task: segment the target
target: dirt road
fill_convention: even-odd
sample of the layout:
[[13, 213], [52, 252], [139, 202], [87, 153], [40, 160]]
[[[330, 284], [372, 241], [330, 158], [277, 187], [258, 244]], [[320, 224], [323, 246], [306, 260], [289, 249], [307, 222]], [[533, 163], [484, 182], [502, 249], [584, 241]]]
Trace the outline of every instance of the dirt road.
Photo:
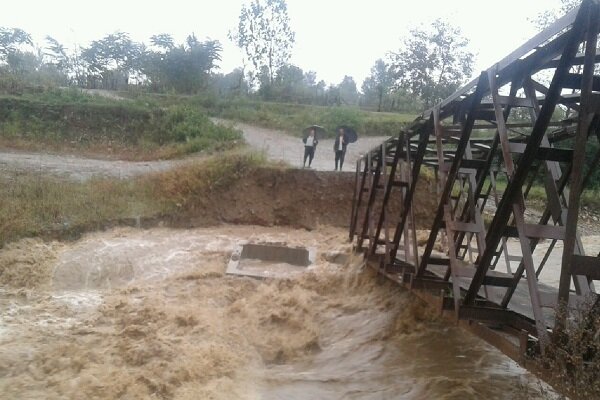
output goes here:
[[[54, 175], [76, 180], [86, 180], [94, 176], [127, 178], [146, 173], [163, 171], [198, 159], [200, 155], [192, 156], [179, 160], [171, 160], [138, 162], [107, 160], [87, 158], [69, 155], [56, 155], [40, 153], [5, 151], [0, 150], [0, 173], [8, 173], [31, 172]], [[243, 131], [245, 139], [252, 148], [265, 151], [269, 159], [276, 161], [283, 161], [294, 167], [302, 167], [303, 145], [299, 138], [290, 136], [278, 131], [266, 129], [244, 124], [233, 124]], [[345, 171], [353, 171], [355, 163], [361, 152], [365, 152], [379, 143], [386, 138], [380, 137], [362, 138], [356, 143], [349, 146], [344, 167]], [[319, 145], [312, 167], [318, 170], [333, 170], [333, 140], [323, 140]], [[218, 123], [228, 123], [223, 120]]]
[[192, 157], [181, 160], [153, 161], [136, 162], [128, 161], [94, 159], [68, 155], [58, 155], [39, 153], [0, 151], [0, 173], [7, 173], [32, 172], [49, 175], [64, 177], [76, 180], [86, 180], [94, 176], [126, 178], [145, 173], [162, 171], [198, 158]]
[[[256, 149], [264, 150], [270, 160], [283, 161], [294, 167], [302, 168], [303, 164], [303, 154], [304, 148], [300, 138], [291, 136], [275, 130], [262, 128], [240, 123], [234, 123], [234, 126], [243, 131], [245, 139], [249, 145]], [[372, 137], [362, 137], [356, 143], [349, 145], [345, 159], [344, 168], [345, 171], [354, 171], [356, 162], [362, 153], [366, 152], [388, 138], [381, 136], [374, 136]], [[312, 165], [313, 169], [325, 171], [334, 170], [334, 158], [333, 147], [334, 141], [330, 138], [319, 142]]]

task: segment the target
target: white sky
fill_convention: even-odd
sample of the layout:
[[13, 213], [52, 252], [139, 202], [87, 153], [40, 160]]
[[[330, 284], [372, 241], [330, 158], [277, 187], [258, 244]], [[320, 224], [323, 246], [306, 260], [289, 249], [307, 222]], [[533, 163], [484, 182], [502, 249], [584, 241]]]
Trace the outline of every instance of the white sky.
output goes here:
[[[329, 83], [339, 83], [345, 75], [353, 76], [359, 87], [377, 58], [399, 48], [403, 37], [412, 26], [426, 24], [438, 17], [445, 17], [452, 23], [461, 27], [465, 36], [471, 41], [470, 48], [476, 55], [475, 73], [489, 67], [537, 32], [527, 18], [533, 17], [543, 10], [559, 5], [559, 0], [409, 0], [287, 0], [292, 29], [296, 32], [296, 41], [291, 62], [306, 71], [316, 70], [318, 80], [323, 79]], [[8, 2], [1, 7], [0, 26], [22, 28], [31, 34], [38, 43], [43, 43], [44, 36], [49, 34], [70, 47], [74, 42], [82, 45], [118, 30], [130, 33], [134, 40], [149, 42], [150, 35], [164, 32], [172, 34], [179, 44], [192, 31], [201, 39], [209, 37], [220, 40], [224, 47], [221, 71], [228, 72], [241, 64], [242, 54], [227, 38], [227, 32], [236, 27], [241, 6], [246, 0], [199, 0], [195, 1], [175, 0], [164, 1], [114, 0], [91, 1], [85, 0], [30, 0]]]

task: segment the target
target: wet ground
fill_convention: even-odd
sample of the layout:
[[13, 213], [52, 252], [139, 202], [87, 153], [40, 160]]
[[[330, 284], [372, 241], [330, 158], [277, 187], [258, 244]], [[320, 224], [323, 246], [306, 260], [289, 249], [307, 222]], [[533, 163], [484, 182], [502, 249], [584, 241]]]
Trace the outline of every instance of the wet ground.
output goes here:
[[[557, 241], [554, 246], [548, 258], [544, 267], [539, 275], [539, 281], [550, 286], [557, 288], [559, 287], [560, 276], [562, 261], [563, 241]], [[586, 255], [597, 256], [600, 251], [600, 235], [591, 235], [589, 236], [582, 236], [581, 241]], [[550, 248], [552, 244], [552, 240], [541, 240], [538, 244], [533, 254], [534, 265], [539, 266]], [[521, 246], [519, 241], [515, 239], [511, 239], [507, 241], [509, 254], [521, 256]], [[503, 272], [507, 272], [505, 262], [500, 262], [497, 269]], [[512, 273], [516, 270], [519, 264], [518, 262], [512, 262], [511, 267]]]
[[112, 177], [122, 179], [130, 178], [134, 176], [147, 173], [164, 171], [198, 158], [192, 157], [182, 160], [150, 161], [137, 162], [133, 161], [105, 160], [88, 158], [70, 155], [63, 155], [10, 151], [0, 151], [0, 172], [5, 173], [31, 172], [43, 175], [50, 175], [83, 181], [95, 176], [102, 177]]
[[[246, 142], [255, 149], [262, 150], [267, 154], [268, 158], [274, 161], [281, 161], [286, 163], [293, 167], [301, 168], [303, 165], [304, 145], [300, 137], [291, 136], [279, 131], [270, 129], [262, 128], [240, 123], [235, 123], [234, 126], [243, 131]], [[354, 172], [356, 168], [356, 162], [362, 155], [383, 142], [388, 137], [378, 136], [373, 136], [369, 137], [362, 137], [355, 143], [348, 145], [343, 170]], [[322, 171], [327, 171], [334, 170], [335, 165], [333, 147], [334, 143], [334, 139], [325, 139], [319, 141], [311, 167], [311, 168]]]
[[[148, 161], [139, 162], [95, 159], [76, 156], [26, 152], [8, 151], [0, 151], [0, 173], [16, 173], [24, 171], [63, 177], [76, 180], [87, 180], [94, 176], [122, 178], [130, 178], [134, 176], [147, 173], [164, 171], [196, 160], [202, 156], [194, 155], [178, 160]], [[299, 168], [303, 166], [303, 144], [300, 138], [287, 135], [280, 131], [262, 128], [244, 124], [233, 124], [243, 132], [244, 138], [249, 145], [256, 150], [263, 151], [271, 161], [280, 161]], [[381, 137], [365, 137], [348, 146], [344, 171], [354, 171], [356, 161], [362, 153], [381, 143], [385, 138]], [[326, 171], [334, 169], [333, 140], [323, 140], [319, 145], [312, 165], [313, 169]], [[218, 123], [230, 123], [224, 121]]]
[[[344, 229], [322, 228], [312, 231], [257, 227], [222, 226], [208, 229], [176, 230], [158, 228], [149, 230], [121, 229], [89, 234], [74, 243], [44, 243], [32, 239], [10, 245], [0, 259], [0, 266], [12, 266], [13, 273], [0, 289], [0, 392], [5, 398], [48, 399], [80, 398], [101, 399], [451, 399], [519, 399], [554, 398], [551, 392], [535, 378], [491, 347], [463, 331], [436, 320], [430, 311], [406, 292], [369, 274], [356, 259], [344, 264], [349, 248]], [[262, 280], [224, 275], [230, 251], [241, 242], [273, 243], [316, 248], [316, 262], [303, 273], [276, 280]], [[28, 275], [37, 270], [36, 279], [22, 279], [18, 272]]]

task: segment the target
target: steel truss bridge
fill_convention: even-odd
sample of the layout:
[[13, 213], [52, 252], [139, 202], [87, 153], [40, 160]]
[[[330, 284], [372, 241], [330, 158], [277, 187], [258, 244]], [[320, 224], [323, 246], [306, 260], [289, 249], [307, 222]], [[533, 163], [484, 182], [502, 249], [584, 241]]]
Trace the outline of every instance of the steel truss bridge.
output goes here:
[[[380, 274], [403, 285], [440, 310], [442, 314], [477, 334], [515, 360], [533, 369], [534, 359], [553, 345], [552, 333], [569, 322], [575, 313], [591, 316], [598, 314], [600, 303], [594, 281], [600, 280], [600, 254], [586, 254], [578, 229], [580, 198], [600, 160], [600, 152], [585, 156], [589, 142], [600, 142], [600, 85], [598, 43], [600, 4], [597, 0], [584, 0], [581, 6], [557, 21], [453, 94], [423, 114], [401, 132], [370, 151], [357, 162], [355, 191], [350, 226], [350, 238], [356, 250], [363, 253], [368, 264]], [[413, 205], [417, 184], [428, 168], [435, 174], [437, 204], [425, 247], [417, 246], [417, 225]], [[543, 284], [539, 278], [553, 253], [561, 260], [559, 287]], [[525, 213], [531, 202], [530, 195], [533, 184], [543, 187], [544, 208], [535, 220]], [[534, 256], [536, 246], [546, 243], [544, 254]], [[391, 204], [402, 207], [400, 213], [389, 211]]]

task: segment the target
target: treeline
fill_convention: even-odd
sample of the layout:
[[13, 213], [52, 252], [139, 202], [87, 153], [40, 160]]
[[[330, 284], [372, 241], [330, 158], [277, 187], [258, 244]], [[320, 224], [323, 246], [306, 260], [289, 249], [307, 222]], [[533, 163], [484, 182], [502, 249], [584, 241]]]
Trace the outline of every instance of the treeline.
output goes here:
[[237, 28], [229, 33], [229, 37], [244, 53], [244, 67], [225, 74], [217, 70], [222, 57], [222, 44], [217, 40], [200, 40], [192, 33], [182, 43], [176, 43], [171, 34], [163, 33], [151, 36], [147, 43], [133, 41], [127, 32], [114, 32], [83, 47], [69, 49], [48, 35], [43, 43], [35, 44], [29, 34], [21, 29], [0, 27], [0, 90], [9, 91], [23, 81], [44, 86], [74, 86], [91, 89], [122, 90], [134, 87], [157, 93], [210, 94], [224, 97], [247, 96], [268, 101], [328, 106], [336, 105], [356, 106], [375, 111], [415, 112], [433, 104], [451, 93], [462, 84], [472, 71], [473, 56], [466, 49], [468, 43], [459, 30], [440, 20], [434, 21], [430, 27], [413, 29], [397, 51], [386, 54], [376, 61], [368, 78], [359, 86], [352, 76], [345, 76], [340, 83], [328, 83], [318, 79], [315, 71], [305, 71], [289, 62], [295, 41], [295, 34], [291, 27], [285, 0], [252, 0], [242, 7]]
[[304, 71], [295, 65], [285, 64], [274, 71], [272, 79], [268, 71], [264, 69], [257, 74], [255, 84], [251, 83], [246, 72], [240, 67], [229, 73], [219, 73], [217, 67], [222, 55], [222, 44], [218, 41], [209, 39], [202, 41], [192, 34], [182, 43], [176, 43], [171, 35], [162, 33], [152, 36], [148, 44], [133, 41], [129, 34], [120, 31], [91, 42], [88, 46], [69, 50], [55, 39], [47, 35], [43, 44], [34, 44], [29, 33], [17, 28], [0, 28], [0, 83], [5, 90], [18, 89], [15, 80], [39, 85], [72, 86], [90, 89], [124, 90], [133, 86], [153, 92], [164, 93], [198, 94], [209, 93], [221, 96], [256, 96], [263, 100], [316, 105], [344, 105], [383, 109], [387, 111], [417, 111], [414, 102], [406, 92], [386, 93], [386, 101], [383, 107], [378, 106], [379, 99], [368, 86], [363, 85], [364, 93], [360, 93], [353, 77], [345, 76], [339, 84], [328, 84], [318, 79], [315, 71]]
[[149, 44], [133, 41], [127, 33], [117, 32], [93, 41], [86, 47], [77, 47], [70, 51], [54, 38], [47, 36], [44, 44], [34, 44], [30, 35], [19, 28], [0, 28], [0, 70], [6, 81], [9, 75], [35, 84], [53, 84], [61, 86], [75, 86], [92, 89], [121, 90], [133, 85], [146, 87], [150, 90], [158, 92], [166, 92], [170, 91], [187, 94], [195, 94], [207, 89], [211, 83], [211, 76], [221, 58], [222, 46], [217, 40], [200, 41], [194, 34], [189, 35], [184, 43], [176, 44], [170, 34], [159, 34], [151, 37]]

